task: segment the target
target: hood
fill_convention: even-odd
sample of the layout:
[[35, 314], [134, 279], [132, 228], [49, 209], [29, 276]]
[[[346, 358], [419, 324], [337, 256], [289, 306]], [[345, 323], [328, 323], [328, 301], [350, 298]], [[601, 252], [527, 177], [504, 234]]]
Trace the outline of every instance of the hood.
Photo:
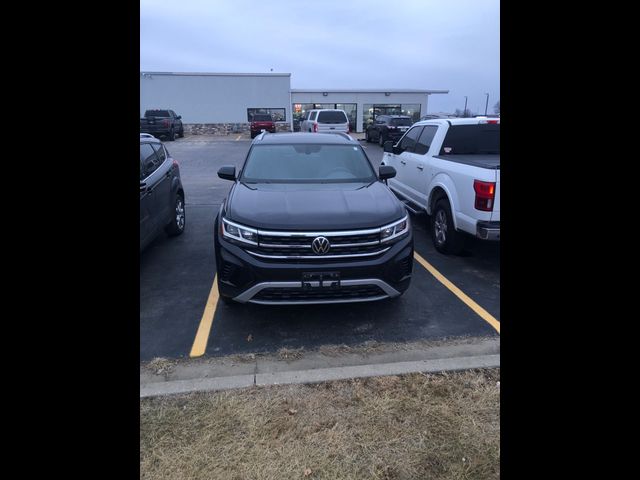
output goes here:
[[336, 230], [370, 228], [380, 227], [403, 217], [406, 213], [405, 207], [385, 185], [378, 181], [370, 185], [358, 183], [328, 184], [248, 184], [236, 183], [230, 193], [226, 208], [226, 215], [231, 220], [254, 228], [274, 230]]

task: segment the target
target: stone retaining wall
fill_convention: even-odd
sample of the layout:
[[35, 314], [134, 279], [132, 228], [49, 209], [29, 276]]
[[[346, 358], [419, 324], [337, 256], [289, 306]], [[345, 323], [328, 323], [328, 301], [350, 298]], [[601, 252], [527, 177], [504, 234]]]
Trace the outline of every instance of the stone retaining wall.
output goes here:
[[[249, 133], [250, 129], [250, 123], [216, 123], [214, 124], [183, 124], [185, 134], [190, 135], [228, 135]], [[291, 127], [290, 123], [282, 122], [276, 122], [276, 132], [287, 132], [291, 131]]]

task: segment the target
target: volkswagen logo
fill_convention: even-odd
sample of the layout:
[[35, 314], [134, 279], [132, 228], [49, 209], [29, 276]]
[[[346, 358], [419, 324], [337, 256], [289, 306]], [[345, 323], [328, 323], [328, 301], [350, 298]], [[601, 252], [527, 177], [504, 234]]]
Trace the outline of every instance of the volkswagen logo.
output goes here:
[[312, 242], [311, 247], [314, 253], [318, 255], [322, 255], [327, 253], [330, 249], [331, 246], [327, 238], [323, 237], [316, 237]]

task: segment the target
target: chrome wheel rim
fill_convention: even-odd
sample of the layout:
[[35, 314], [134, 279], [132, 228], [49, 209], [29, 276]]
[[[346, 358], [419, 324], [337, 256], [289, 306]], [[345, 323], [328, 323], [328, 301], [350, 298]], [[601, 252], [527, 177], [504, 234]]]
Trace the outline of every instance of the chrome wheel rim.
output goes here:
[[183, 203], [181, 198], [179, 197], [176, 203], [176, 224], [177, 226], [181, 231], [184, 227], [185, 221], [185, 211]]
[[434, 224], [436, 242], [440, 245], [444, 244], [446, 242], [447, 226], [447, 221], [445, 213], [443, 210], [439, 210], [436, 214]]

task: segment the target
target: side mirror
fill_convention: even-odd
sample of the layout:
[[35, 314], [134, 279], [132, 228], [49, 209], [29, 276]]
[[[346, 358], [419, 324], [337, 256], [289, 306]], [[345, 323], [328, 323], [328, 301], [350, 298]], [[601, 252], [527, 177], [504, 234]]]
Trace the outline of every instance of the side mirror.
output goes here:
[[388, 180], [386, 179], [392, 178], [396, 176], [396, 170], [393, 166], [385, 165], [381, 165], [379, 168], [379, 179], [382, 180]]
[[182, 118], [181, 115], [179, 115], [175, 118], [180, 119]]
[[145, 182], [141, 181], [140, 182], [140, 193], [141, 193], [145, 192], [147, 188], [147, 184]]
[[226, 165], [228, 166], [223, 166], [218, 170], [218, 174], [219, 178], [234, 181], [236, 180], [236, 171], [235, 166], [230, 166]]
[[384, 142], [383, 148], [384, 152], [392, 153], [396, 153], [393, 148], [393, 141], [391, 140], [386, 140], [388, 141]]

